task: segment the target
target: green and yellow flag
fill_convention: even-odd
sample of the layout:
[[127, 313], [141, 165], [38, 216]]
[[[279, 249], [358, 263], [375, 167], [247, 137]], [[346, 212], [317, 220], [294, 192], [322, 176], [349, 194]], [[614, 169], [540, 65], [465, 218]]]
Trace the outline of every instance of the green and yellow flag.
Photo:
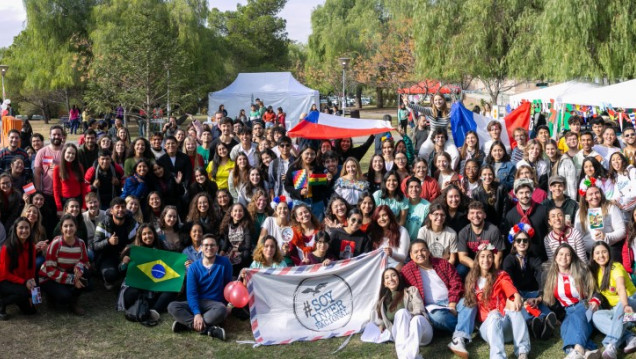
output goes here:
[[132, 246], [130, 253], [131, 260], [128, 265], [126, 280], [126, 285], [137, 288], [151, 291], [174, 292], [180, 292], [185, 276], [185, 262], [187, 258], [185, 254], [172, 252], [150, 248], [136, 246]]

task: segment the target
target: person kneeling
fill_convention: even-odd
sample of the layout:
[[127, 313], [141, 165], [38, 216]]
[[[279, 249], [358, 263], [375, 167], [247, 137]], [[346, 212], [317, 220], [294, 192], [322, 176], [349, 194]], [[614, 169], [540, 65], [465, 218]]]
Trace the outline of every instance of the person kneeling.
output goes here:
[[225, 287], [232, 279], [232, 265], [227, 257], [217, 256], [218, 248], [217, 238], [213, 235], [209, 234], [204, 236], [201, 245], [203, 252], [203, 257], [190, 265], [187, 272], [187, 282], [186, 286], [187, 302], [171, 302], [168, 307], [168, 312], [174, 317], [175, 321], [172, 326], [173, 333], [189, 330], [194, 330], [202, 334], [206, 334], [212, 337], [225, 340], [225, 330], [218, 326], [226, 317], [229, 311], [226, 307], [223, 291]]
[[400, 273], [394, 268], [386, 268], [383, 273], [379, 300], [372, 314], [372, 321], [379, 327], [380, 331], [388, 330], [395, 344], [398, 358], [422, 358], [419, 354], [419, 346], [429, 344], [433, 336], [433, 329], [426, 315], [425, 307], [417, 287], [411, 286], [407, 287], [405, 282]]

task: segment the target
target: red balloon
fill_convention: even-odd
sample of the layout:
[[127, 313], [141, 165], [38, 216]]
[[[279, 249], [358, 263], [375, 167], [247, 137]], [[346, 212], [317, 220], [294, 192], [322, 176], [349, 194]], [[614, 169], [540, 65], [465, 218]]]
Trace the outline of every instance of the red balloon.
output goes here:
[[242, 308], [246, 306], [249, 302], [249, 294], [245, 286], [239, 282], [235, 282], [238, 283], [231, 288], [229, 303], [230, 302], [235, 308]]
[[228, 283], [224, 289], [224, 292], [223, 292], [225, 300], [229, 302], [231, 302], [231, 300], [230, 300], [233, 287], [238, 283], [240, 283], [237, 281], [232, 281]]

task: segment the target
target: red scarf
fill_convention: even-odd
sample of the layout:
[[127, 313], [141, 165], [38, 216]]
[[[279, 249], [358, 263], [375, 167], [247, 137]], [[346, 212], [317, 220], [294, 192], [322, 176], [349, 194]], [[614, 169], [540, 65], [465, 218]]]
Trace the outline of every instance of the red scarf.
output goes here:
[[556, 237], [559, 244], [566, 243], [567, 243], [567, 234], [570, 227], [566, 225], [563, 230], [562, 233], [559, 234], [555, 231], [553, 231]]
[[519, 214], [521, 217], [519, 221], [521, 223], [525, 223], [531, 225], [532, 225], [529, 218], [530, 215], [533, 211], [536, 205], [536, 203], [535, 202], [531, 200], [530, 203], [530, 207], [526, 210], [524, 211], [521, 206], [519, 201], [517, 201], [516, 209]]

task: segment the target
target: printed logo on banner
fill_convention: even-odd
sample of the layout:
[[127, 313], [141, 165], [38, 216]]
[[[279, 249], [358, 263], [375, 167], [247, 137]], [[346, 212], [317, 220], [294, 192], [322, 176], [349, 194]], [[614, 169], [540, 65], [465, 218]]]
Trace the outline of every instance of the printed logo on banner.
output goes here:
[[342, 277], [335, 275], [330, 275], [318, 277], [307, 278], [300, 282], [295, 291], [293, 303], [294, 307], [294, 314], [301, 325], [311, 331], [324, 332], [331, 332], [347, 325], [351, 319], [353, 311], [353, 297], [351, 287]]

